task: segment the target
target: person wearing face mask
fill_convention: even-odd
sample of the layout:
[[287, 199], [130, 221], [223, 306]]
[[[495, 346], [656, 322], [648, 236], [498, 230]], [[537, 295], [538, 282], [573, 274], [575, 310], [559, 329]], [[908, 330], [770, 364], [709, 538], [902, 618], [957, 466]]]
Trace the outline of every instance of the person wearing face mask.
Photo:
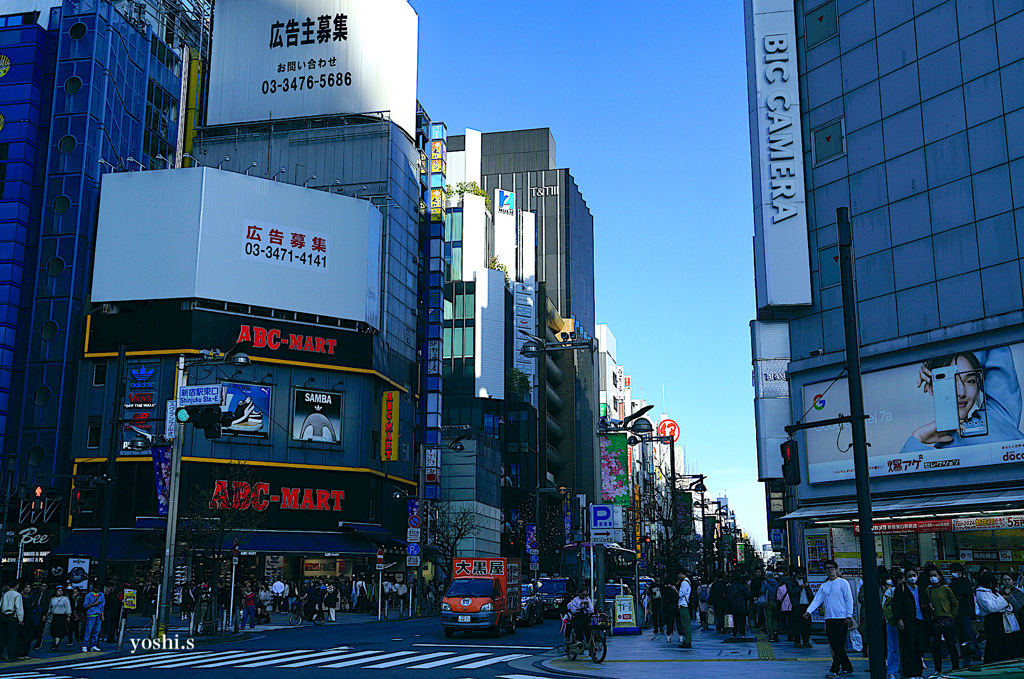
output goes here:
[[928, 618], [928, 626], [931, 637], [933, 657], [936, 673], [942, 673], [942, 647], [944, 643], [954, 670], [959, 669], [959, 658], [954, 631], [954, 620], [959, 613], [959, 603], [954, 593], [946, 584], [945, 579], [937, 568], [933, 567], [928, 570], [928, 584], [925, 591], [925, 611]]
[[[975, 609], [974, 602], [974, 589], [969, 579], [964, 573], [963, 566], [957, 562], [950, 566], [951, 578], [949, 586], [958, 601], [959, 606], [958, 613], [954, 620], [954, 632], [957, 638], [958, 645], [970, 644], [976, 648], [977, 640], [971, 622]], [[966, 650], [962, 659], [965, 666], [969, 665], [970, 654]]]
[[896, 679], [900, 671], [901, 659], [899, 648], [899, 631], [892, 604], [895, 590], [904, 579], [903, 572], [894, 566], [882, 582], [884, 589], [882, 600], [882, 612], [885, 623], [887, 650], [886, 661], [887, 679]]
[[792, 609], [790, 616], [791, 629], [793, 633], [796, 648], [811, 648], [810, 638], [811, 634], [811, 628], [810, 621], [803, 616], [813, 599], [814, 595], [806, 579], [806, 572], [802, 566], [793, 569], [793, 577], [787, 591]]
[[[1020, 625], [1024, 615], [1024, 592], [1017, 586], [1013, 576], [1007, 572], [999, 576], [1000, 588], [1000, 593], [1012, 607], [1019, 628], [1024, 630], [1024, 625]], [[1024, 632], [1019, 631], [1009, 634], [1011, 644], [1015, 653], [1014, 657], [1024, 656]]]
[[988, 664], [1016, 657], [1015, 635], [1020, 635], [1020, 628], [1010, 603], [998, 592], [999, 588], [995, 574], [989, 570], [979, 574], [976, 595], [977, 612], [983, 617], [986, 640], [983, 663]]
[[921, 603], [921, 593], [919, 588], [917, 571], [912, 567], [905, 570], [905, 580], [895, 586], [892, 605], [893, 615], [897, 623], [903, 679], [919, 679], [922, 675], [925, 638], [925, 621]]

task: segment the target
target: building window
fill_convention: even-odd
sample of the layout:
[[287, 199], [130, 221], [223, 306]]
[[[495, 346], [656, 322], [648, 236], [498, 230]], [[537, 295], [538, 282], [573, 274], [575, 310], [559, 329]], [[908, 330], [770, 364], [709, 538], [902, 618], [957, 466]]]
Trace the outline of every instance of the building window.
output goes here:
[[97, 449], [100, 447], [101, 437], [101, 425], [97, 424], [89, 424], [87, 432], [87, 448], [92, 449]]
[[814, 164], [816, 166], [842, 156], [846, 154], [845, 143], [844, 119], [840, 118], [818, 128], [812, 132], [812, 145]]
[[819, 250], [819, 269], [820, 287], [823, 289], [837, 285], [841, 283], [839, 263], [839, 253], [838, 246], [836, 245]]
[[834, 0], [830, 0], [818, 6], [811, 11], [805, 14], [805, 34], [806, 48], [811, 48], [837, 35], [838, 27], [836, 4]]
[[106, 363], [95, 363], [93, 369], [93, 378], [92, 385], [98, 387], [105, 386], [106, 382], [107, 367]]

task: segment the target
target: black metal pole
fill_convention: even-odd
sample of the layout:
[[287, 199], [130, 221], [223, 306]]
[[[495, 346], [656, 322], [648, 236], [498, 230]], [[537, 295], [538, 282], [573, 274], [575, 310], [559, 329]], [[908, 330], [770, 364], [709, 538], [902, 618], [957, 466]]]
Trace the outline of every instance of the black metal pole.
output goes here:
[[674, 436], [667, 436], [670, 447], [670, 481], [671, 485], [670, 494], [670, 512], [671, 520], [670, 524], [672, 528], [671, 535], [674, 539], [677, 527], [676, 500], [676, 466], [675, 459]]
[[849, 208], [841, 207], [837, 209], [838, 234], [845, 332], [847, 366], [857, 501], [863, 586], [866, 591], [862, 616], [866, 616], [867, 623], [869, 663], [871, 679], [885, 679], [885, 640], [882, 630], [882, 617], [873, 526], [862, 385], [859, 340], [859, 328], [855, 284], [852, 233]]
[[115, 499], [115, 493], [116, 461], [119, 454], [123, 438], [121, 434], [122, 420], [120, 415], [125, 395], [126, 367], [126, 346], [122, 344], [118, 349], [118, 353], [111, 424], [109, 447], [107, 456], [106, 485], [104, 492], [104, 502], [99, 547], [98, 564], [98, 578], [101, 583], [106, 582], [107, 568], [107, 558], [109, 539], [109, 533]]

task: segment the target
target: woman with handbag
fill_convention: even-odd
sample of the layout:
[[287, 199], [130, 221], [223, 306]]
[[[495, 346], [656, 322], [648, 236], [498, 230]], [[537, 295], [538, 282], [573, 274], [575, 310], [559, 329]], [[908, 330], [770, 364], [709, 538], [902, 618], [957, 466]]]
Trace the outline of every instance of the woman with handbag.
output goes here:
[[932, 640], [932, 650], [936, 673], [942, 673], [942, 646], [944, 641], [954, 671], [959, 669], [959, 657], [954, 630], [954, 621], [959, 613], [959, 603], [955, 595], [947, 585], [945, 579], [936, 567], [931, 567], [928, 572], [929, 583], [926, 590], [926, 615], [928, 616], [929, 630]]
[[1011, 574], [1005, 573], [999, 576], [1002, 595], [1012, 607], [1020, 630], [1009, 635], [1011, 648], [1015, 658], [1024, 656], [1024, 631], [1023, 619], [1024, 621], [1024, 592], [1017, 586], [1016, 582]]
[[979, 574], [976, 592], [976, 603], [979, 614], [983, 619], [986, 636], [983, 664], [989, 664], [1016, 657], [1011, 635], [1019, 632], [1020, 628], [1011, 604], [999, 593], [995, 574], [989, 570]]

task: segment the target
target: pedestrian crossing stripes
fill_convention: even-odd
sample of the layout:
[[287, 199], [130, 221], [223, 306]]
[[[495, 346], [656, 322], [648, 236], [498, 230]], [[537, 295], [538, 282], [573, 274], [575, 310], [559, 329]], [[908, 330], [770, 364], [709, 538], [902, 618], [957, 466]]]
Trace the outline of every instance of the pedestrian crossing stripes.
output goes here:
[[[83, 660], [47, 668], [51, 672], [69, 670], [83, 671], [94, 670], [132, 670], [145, 669], [162, 670], [236, 668], [272, 667], [277, 668], [327, 668], [334, 669], [358, 666], [362, 669], [387, 669], [399, 667], [410, 670], [428, 670], [441, 667], [454, 670], [472, 670], [529, 657], [526, 653], [501, 653], [497, 651], [476, 651], [467, 653], [454, 650], [438, 651], [425, 649], [396, 651], [383, 649], [359, 650], [341, 647], [332, 649], [189, 651], [163, 652], [112, 657], [95, 660]], [[2, 679], [75, 679], [71, 677], [27, 673], [23, 676], [5, 675]]]

